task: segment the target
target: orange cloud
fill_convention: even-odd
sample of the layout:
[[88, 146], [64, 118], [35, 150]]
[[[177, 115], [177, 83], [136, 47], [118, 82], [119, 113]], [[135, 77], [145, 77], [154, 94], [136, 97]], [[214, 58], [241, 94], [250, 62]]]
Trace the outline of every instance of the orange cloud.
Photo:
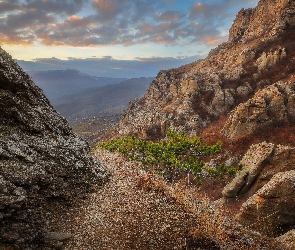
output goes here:
[[0, 40], [0, 45], [15, 45], [30, 46], [34, 44], [31, 42], [26, 41], [19, 39], [14, 39], [2, 33], [0, 33], [1, 41]]

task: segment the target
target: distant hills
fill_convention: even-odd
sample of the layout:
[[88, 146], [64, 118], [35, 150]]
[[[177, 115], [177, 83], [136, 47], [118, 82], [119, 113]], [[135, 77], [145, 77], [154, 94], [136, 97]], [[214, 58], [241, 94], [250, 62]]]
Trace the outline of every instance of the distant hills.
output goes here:
[[143, 96], [145, 92], [148, 88], [153, 79], [154, 78], [132, 78], [124, 81], [120, 83], [103, 86], [102, 87], [90, 88], [79, 93], [72, 95], [65, 96], [62, 98], [56, 98], [52, 102], [56, 109], [72, 123], [78, 122], [82, 119], [86, 119], [90, 117], [101, 115], [110, 114], [122, 114], [123, 109], [127, 108], [129, 102], [135, 99]]
[[65, 70], [60, 70], [38, 71], [29, 71], [28, 73], [32, 78], [32, 79], [44, 92], [47, 98], [51, 101], [56, 98], [63, 97], [61, 96], [75, 94], [86, 89], [94, 87], [99, 87], [124, 81], [127, 78], [121, 78], [99, 77], [91, 76], [74, 69], [69, 69]]
[[83, 120], [102, 115], [114, 115], [121, 114], [123, 109], [127, 108], [129, 102], [137, 98], [142, 97], [152, 81], [155, 79], [151, 77], [145, 78], [146, 77], [129, 79], [121, 78], [99, 77], [91, 76], [80, 72], [77, 70], [70, 69], [68, 70], [32, 71], [28, 72], [33, 80], [43, 91], [57, 111], [69, 120], [70, 123], [77, 123]]

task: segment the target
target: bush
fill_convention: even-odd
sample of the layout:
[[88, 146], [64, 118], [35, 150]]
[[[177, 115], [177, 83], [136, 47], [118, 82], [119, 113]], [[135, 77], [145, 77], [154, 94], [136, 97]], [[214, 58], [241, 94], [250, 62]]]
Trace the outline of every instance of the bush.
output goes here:
[[[177, 132], [169, 129], [165, 138], [159, 142], [154, 142], [145, 140], [132, 136], [118, 139], [114, 139], [108, 142], [99, 143], [98, 147], [114, 152], [118, 152], [123, 154], [130, 160], [140, 161], [144, 166], [156, 168], [157, 170], [168, 171], [168, 172], [177, 171], [189, 173], [196, 175], [197, 178], [201, 178], [199, 173], [204, 169], [205, 163], [201, 158], [204, 156], [211, 156], [222, 152], [222, 143], [218, 142], [212, 145], [206, 145], [202, 137], [190, 137], [186, 134], [182, 132]], [[225, 175], [233, 176], [236, 172], [236, 167], [227, 167], [223, 164], [215, 168], [206, 167], [205, 170], [212, 178], [221, 178]]]

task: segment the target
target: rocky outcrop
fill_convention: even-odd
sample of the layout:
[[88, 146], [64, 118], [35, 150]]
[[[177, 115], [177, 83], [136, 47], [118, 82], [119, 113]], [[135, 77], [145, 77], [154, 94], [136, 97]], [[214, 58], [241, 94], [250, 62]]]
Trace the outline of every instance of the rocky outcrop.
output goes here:
[[256, 145], [252, 145], [245, 155], [241, 161], [243, 168], [236, 176], [224, 189], [222, 193], [224, 197], [231, 198], [237, 197], [238, 195], [247, 193], [261, 173], [267, 162], [271, 157], [275, 147], [273, 144], [264, 142]]
[[105, 167], [91, 158], [89, 147], [86, 142], [77, 137], [72, 131], [67, 121], [53, 109], [41, 90], [36, 86], [29, 77], [4, 50], [0, 49], [0, 173], [0, 248], [5, 248], [5, 244], [13, 244], [23, 249], [27, 246], [34, 248], [34, 244], [43, 237], [43, 228], [50, 213], [46, 206], [56, 201], [69, 203], [93, 189], [95, 185], [100, 185], [107, 179], [108, 173]]
[[295, 159], [295, 148], [286, 146], [279, 145], [275, 145], [271, 143], [262, 142], [262, 143], [252, 145], [243, 157], [241, 161], [243, 168], [240, 172], [238, 172], [234, 179], [226, 185], [223, 191], [223, 196], [227, 198], [233, 198], [241, 196], [249, 197], [255, 193], [267, 183], [268, 183], [275, 174], [279, 172], [289, 171], [294, 169]]
[[267, 53], [263, 52], [260, 57], [256, 60], [256, 63], [258, 68], [258, 72], [262, 72], [260, 71], [262, 70], [268, 69], [274, 66], [282, 60], [283, 60], [283, 58], [287, 56], [287, 54], [285, 48], [279, 48], [274, 51], [270, 51]]
[[278, 123], [293, 123], [295, 116], [295, 85], [293, 81], [285, 82], [280, 81], [257, 92], [251, 99], [235, 108], [231, 114], [222, 131], [228, 138], [233, 139], [250, 134], [259, 129], [271, 124]]
[[[143, 98], [131, 102], [123, 117], [117, 131], [119, 135], [136, 134], [145, 138], [160, 138], [164, 136], [168, 128], [185, 131], [191, 134], [195, 134], [232, 110], [239, 104], [253, 97], [254, 91], [263, 87], [260, 83], [274, 84], [274, 74], [276, 81], [288, 79], [295, 71], [293, 64], [295, 56], [293, 47], [295, 19], [295, 1], [282, 0], [278, 1], [261, 0], [255, 9], [240, 10], [230, 30], [229, 40], [210, 52], [205, 59], [178, 68], [165, 71], [160, 71]], [[248, 105], [254, 106], [253, 112], [259, 112], [264, 109], [274, 110], [275, 107], [267, 108], [268, 104], [256, 102]], [[262, 123], [268, 122], [268, 118], [261, 114]], [[251, 129], [244, 125], [242, 134]], [[253, 109], [245, 107], [245, 112], [250, 111]], [[273, 105], [280, 105], [273, 100]]]
[[233, 41], [244, 42], [242, 43], [248, 42], [253, 39], [257, 39], [259, 37], [264, 40], [273, 39], [288, 28], [288, 26], [293, 26], [295, 23], [295, 18], [294, 14], [295, 12], [294, 5], [293, 1], [289, 0], [280, 0], [276, 1], [268, 0], [260, 0], [256, 8], [254, 9], [243, 10], [239, 12], [233, 26], [236, 28], [232, 28], [229, 36]]
[[237, 15], [235, 20], [232, 26], [229, 31], [229, 37], [228, 41], [231, 42], [235, 42], [241, 39], [248, 28], [250, 23], [251, 14], [253, 13], [253, 9], [242, 9]]
[[257, 229], [271, 236], [275, 235], [279, 235], [284, 232], [293, 227], [295, 222], [295, 170], [290, 170], [292, 171], [280, 172], [274, 175], [269, 182], [260, 189], [244, 203], [236, 217], [238, 221], [255, 229]]
[[276, 238], [277, 241], [281, 243], [280, 244], [284, 246], [284, 249], [289, 250], [293, 250], [295, 247], [295, 230], [291, 230], [286, 233]]
[[294, 183], [295, 173], [295, 148], [281, 145], [275, 145], [271, 143], [264, 142], [254, 145], [253, 144], [244, 156], [241, 161], [243, 168], [230, 183], [226, 185], [222, 193], [226, 199], [244, 199], [245, 201], [236, 217], [242, 224], [247, 225], [253, 228], [269, 235], [279, 235], [287, 231], [294, 225], [295, 219], [294, 207], [295, 189]]

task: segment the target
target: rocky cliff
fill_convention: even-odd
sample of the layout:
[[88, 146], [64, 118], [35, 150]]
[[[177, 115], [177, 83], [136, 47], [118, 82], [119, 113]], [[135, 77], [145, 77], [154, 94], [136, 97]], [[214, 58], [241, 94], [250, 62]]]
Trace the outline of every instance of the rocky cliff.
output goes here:
[[295, 70], [293, 66], [294, 58], [294, 47], [295, 5], [294, 1], [283, 0], [279, 1], [261, 0], [256, 8], [244, 10], [239, 12], [231, 28], [228, 41], [220, 45], [209, 53], [207, 58], [178, 68], [159, 72], [155, 81], [152, 82], [144, 97], [131, 103], [125, 113], [118, 130], [119, 134], [123, 135], [135, 133], [144, 138], [158, 138], [163, 136], [169, 127], [178, 130], [184, 130], [190, 133], [197, 133], [210, 124], [229, 112], [239, 104], [251, 98], [256, 91], [281, 80], [290, 80]]
[[54, 211], [54, 207], [61, 203], [69, 204], [77, 197], [81, 197], [91, 190], [96, 185], [100, 185], [106, 180], [108, 173], [105, 167], [91, 158], [89, 147], [86, 142], [77, 137], [72, 131], [67, 121], [53, 109], [41, 90], [36, 86], [29, 77], [12, 59], [10, 55], [0, 48], [0, 183], [0, 249], [6, 249], [5, 244], [14, 245], [16, 249], [23, 249], [27, 246], [33, 248], [43, 243], [44, 235], [48, 234], [44, 228], [48, 219]]

